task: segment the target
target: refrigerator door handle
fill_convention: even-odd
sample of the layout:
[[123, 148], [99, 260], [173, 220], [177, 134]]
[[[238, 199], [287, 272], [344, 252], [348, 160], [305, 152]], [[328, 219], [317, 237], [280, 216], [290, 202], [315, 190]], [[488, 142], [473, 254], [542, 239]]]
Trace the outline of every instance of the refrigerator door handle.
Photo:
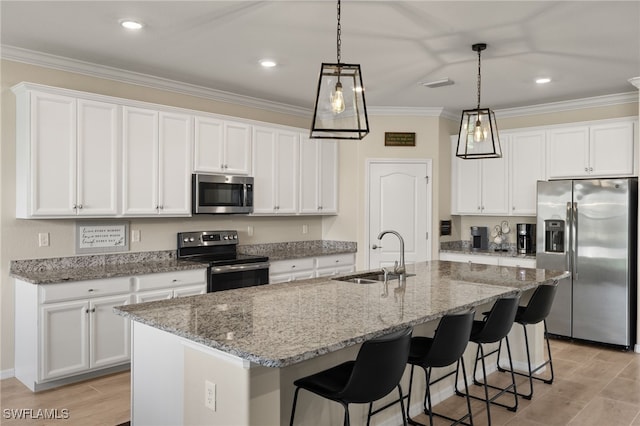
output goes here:
[[572, 254], [572, 258], [574, 279], [577, 280], [578, 278], [578, 223], [578, 203], [574, 202], [572, 205], [572, 216], [571, 220], [572, 228], [572, 248], [571, 246]]
[[572, 202], [566, 202], [566, 210], [565, 239], [564, 243], [566, 248], [565, 251], [565, 260], [566, 270], [573, 272], [573, 262], [572, 229], [573, 213], [572, 206]]

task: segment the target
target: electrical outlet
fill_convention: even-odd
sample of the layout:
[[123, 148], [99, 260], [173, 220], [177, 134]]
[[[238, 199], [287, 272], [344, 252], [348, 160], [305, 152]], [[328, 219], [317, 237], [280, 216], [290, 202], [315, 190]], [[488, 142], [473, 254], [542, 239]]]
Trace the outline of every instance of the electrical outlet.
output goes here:
[[39, 233], [38, 235], [39, 247], [47, 247], [50, 245], [49, 234], [50, 233]]
[[247, 235], [251, 237], [252, 235], [253, 237], [254, 231], [254, 227], [252, 226], [248, 226], [247, 229]]
[[135, 230], [135, 229], [131, 231], [131, 238], [132, 242], [139, 242], [141, 237], [140, 230]]
[[308, 226], [307, 224], [303, 224], [302, 227], [302, 234], [307, 234], [308, 232]]
[[216, 385], [206, 379], [205, 384], [205, 407], [206, 407], [215, 412], [216, 410]]

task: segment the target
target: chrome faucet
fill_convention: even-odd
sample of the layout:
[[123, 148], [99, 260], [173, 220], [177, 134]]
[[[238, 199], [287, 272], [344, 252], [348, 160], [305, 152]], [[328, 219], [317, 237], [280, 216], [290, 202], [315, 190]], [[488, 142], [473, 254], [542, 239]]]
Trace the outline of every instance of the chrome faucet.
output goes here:
[[[400, 265], [397, 260], [395, 262], [392, 273], [403, 276], [406, 272], [405, 266], [404, 251], [404, 241], [402, 237], [398, 232], [391, 230], [386, 230], [379, 233], [377, 240], [381, 240], [384, 235], [388, 233], [393, 234], [398, 237], [400, 244]], [[389, 271], [383, 267], [383, 271], [385, 272], [385, 280], [386, 282], [386, 277]]]

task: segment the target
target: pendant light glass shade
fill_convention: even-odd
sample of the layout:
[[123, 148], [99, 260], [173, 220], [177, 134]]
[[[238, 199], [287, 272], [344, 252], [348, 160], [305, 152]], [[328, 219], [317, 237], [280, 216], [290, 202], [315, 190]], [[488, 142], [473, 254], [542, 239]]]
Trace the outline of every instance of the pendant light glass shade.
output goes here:
[[322, 63], [317, 90], [313, 119], [311, 127], [310, 138], [319, 139], [363, 139], [369, 132], [369, 128], [360, 65], [341, 63], [341, 1], [337, 0], [337, 63]]
[[460, 125], [458, 142], [456, 152], [457, 157], [465, 159], [502, 158], [502, 153], [498, 133], [497, 125], [494, 112], [487, 108], [480, 108], [481, 76], [480, 70], [481, 66], [480, 57], [481, 51], [486, 49], [486, 44], [483, 43], [473, 44], [472, 49], [478, 53], [477, 103], [477, 108], [463, 111]]
[[361, 139], [369, 133], [369, 128], [360, 65], [349, 64], [323, 63], [321, 68], [310, 138], [342, 139]]

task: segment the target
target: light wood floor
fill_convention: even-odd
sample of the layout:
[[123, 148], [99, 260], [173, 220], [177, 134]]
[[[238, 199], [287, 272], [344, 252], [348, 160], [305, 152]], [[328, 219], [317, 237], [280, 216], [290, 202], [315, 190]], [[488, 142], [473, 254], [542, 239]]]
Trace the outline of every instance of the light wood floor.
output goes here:
[[[518, 412], [511, 412], [499, 407], [492, 407], [491, 413], [493, 425], [516, 426], [543, 426], [558, 425], [581, 426], [640, 426], [640, 355], [636, 353], [552, 339], [552, 352], [557, 379], [550, 385], [536, 382], [533, 400], [529, 401], [520, 398]], [[2, 412], [0, 419], [1, 425], [96, 425], [115, 426], [130, 419], [130, 374], [125, 372], [34, 394], [14, 378], [1, 381], [0, 396]], [[68, 409], [69, 420], [14, 420], [5, 418], [5, 409], [22, 409]], [[461, 397], [453, 396], [435, 407], [436, 411], [455, 416], [462, 415], [466, 407]], [[473, 400], [474, 425], [486, 425], [487, 419], [483, 403]], [[500, 384], [509, 377], [501, 372], [490, 375], [490, 383]], [[418, 415], [415, 420], [428, 424], [428, 418], [424, 415]], [[436, 419], [435, 425], [444, 425], [448, 422]], [[476, 386], [472, 393], [480, 394], [480, 388]], [[518, 379], [519, 386], [523, 379]]]

